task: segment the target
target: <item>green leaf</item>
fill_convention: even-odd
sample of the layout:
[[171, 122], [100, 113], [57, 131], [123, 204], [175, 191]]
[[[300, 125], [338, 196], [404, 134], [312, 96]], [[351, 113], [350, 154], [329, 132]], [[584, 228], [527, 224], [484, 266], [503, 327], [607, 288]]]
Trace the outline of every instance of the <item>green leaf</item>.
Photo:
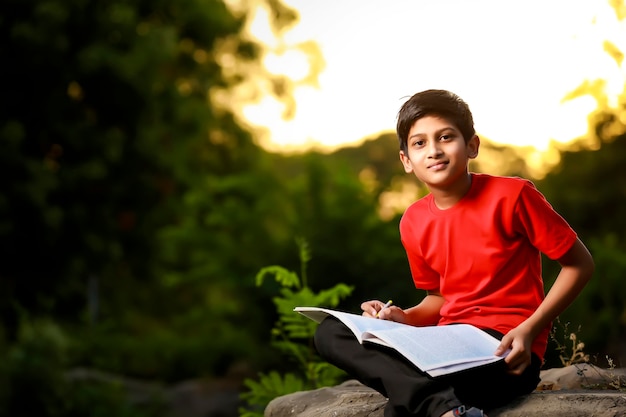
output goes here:
[[261, 286], [266, 275], [274, 275], [276, 281], [285, 287], [293, 287], [300, 288], [300, 281], [298, 277], [295, 273], [288, 270], [280, 266], [273, 265], [275, 266], [268, 266], [261, 269], [257, 274], [255, 278], [256, 286]]

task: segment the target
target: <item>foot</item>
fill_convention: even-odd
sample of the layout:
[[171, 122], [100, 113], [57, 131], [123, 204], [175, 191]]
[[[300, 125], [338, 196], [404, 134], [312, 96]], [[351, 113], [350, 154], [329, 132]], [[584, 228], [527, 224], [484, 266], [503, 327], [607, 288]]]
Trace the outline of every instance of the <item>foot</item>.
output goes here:
[[465, 406], [460, 406], [443, 414], [441, 417], [487, 417], [482, 410], [473, 407], [471, 408], [465, 408]]

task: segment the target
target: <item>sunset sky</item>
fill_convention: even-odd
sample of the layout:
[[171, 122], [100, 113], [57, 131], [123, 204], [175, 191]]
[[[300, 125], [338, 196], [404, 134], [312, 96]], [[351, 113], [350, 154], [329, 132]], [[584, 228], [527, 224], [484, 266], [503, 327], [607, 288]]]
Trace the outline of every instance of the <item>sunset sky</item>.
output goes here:
[[418, 91], [431, 88], [449, 89], [470, 103], [478, 134], [498, 143], [535, 146], [540, 151], [546, 149], [551, 139], [565, 142], [585, 133], [587, 128], [586, 115], [596, 107], [593, 98], [584, 97], [562, 103], [563, 97], [586, 79], [604, 78], [608, 81], [607, 92], [611, 98], [624, 89], [625, 71], [603, 50], [603, 41], [609, 39], [626, 52], [626, 21], [619, 21], [607, 1], [545, 0], [510, 1], [492, 0], [283, 0], [300, 13], [300, 21], [278, 41], [272, 38], [263, 10], [259, 10], [250, 29], [255, 37], [278, 51], [286, 48], [287, 53], [270, 53], [264, 61], [273, 72], [285, 74], [297, 81], [306, 76], [308, 69], [307, 57], [298, 51], [297, 44], [312, 40], [318, 44], [323, 55], [324, 63], [317, 87], [301, 82], [294, 92], [297, 106], [293, 120], [285, 120], [280, 116], [284, 108], [270, 97], [245, 108], [245, 116], [252, 123], [269, 129], [269, 148], [284, 150], [318, 145], [335, 146], [352, 143], [385, 131], [394, 131], [396, 112], [407, 97]]

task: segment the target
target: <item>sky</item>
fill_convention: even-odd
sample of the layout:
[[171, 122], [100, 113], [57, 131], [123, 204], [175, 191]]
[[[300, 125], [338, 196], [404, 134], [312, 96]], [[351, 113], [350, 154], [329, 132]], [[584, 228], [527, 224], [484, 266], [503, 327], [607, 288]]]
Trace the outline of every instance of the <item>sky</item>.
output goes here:
[[[624, 88], [625, 73], [603, 49], [603, 40], [609, 39], [626, 52], [626, 22], [617, 20], [613, 10], [605, 0], [303, 0], [282, 0], [298, 12], [301, 20], [278, 41], [271, 38], [263, 10], [259, 10], [250, 29], [254, 36], [271, 47], [264, 63], [273, 73], [289, 75], [298, 85], [294, 92], [296, 110], [293, 119], [285, 120], [280, 116], [285, 108], [269, 97], [244, 109], [244, 115], [252, 125], [267, 128], [268, 148], [276, 150], [301, 149], [319, 145], [333, 147], [356, 143], [362, 139], [394, 131], [397, 112], [404, 101], [415, 92], [431, 88], [447, 89], [456, 93], [468, 103], [473, 113], [477, 134], [497, 143], [533, 146], [540, 151], [546, 150], [551, 140], [566, 142], [585, 133], [587, 129], [587, 115], [597, 106], [589, 96], [563, 102], [563, 97], [587, 79], [606, 78], [609, 97], [616, 97]], [[316, 86], [297, 81], [306, 78], [309, 67], [306, 56], [298, 51], [298, 44], [312, 40], [318, 44], [325, 61]]]

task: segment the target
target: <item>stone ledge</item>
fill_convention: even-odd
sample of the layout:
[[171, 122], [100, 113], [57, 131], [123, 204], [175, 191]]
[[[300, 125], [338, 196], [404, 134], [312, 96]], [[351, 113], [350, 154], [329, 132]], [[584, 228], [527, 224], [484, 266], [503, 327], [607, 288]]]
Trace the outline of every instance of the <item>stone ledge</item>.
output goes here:
[[[380, 394], [356, 381], [352, 380], [337, 386], [321, 388], [316, 390], [299, 392], [276, 398], [267, 405], [264, 417], [382, 417], [386, 399]], [[589, 417], [626, 417], [626, 393], [618, 391], [576, 390], [563, 390], [559, 391], [536, 391], [502, 408], [489, 412], [489, 417]]]
[[[598, 381], [606, 381], [606, 370], [600, 370], [589, 365], [579, 365], [542, 372], [542, 384], [557, 387], [558, 390], [536, 391], [515, 401], [507, 406], [489, 412], [489, 417], [547, 417], [626, 417], [626, 392], [614, 390], [584, 389], [580, 387], [597, 385]], [[386, 400], [382, 395], [353, 379], [333, 387], [326, 387], [315, 390], [298, 392], [276, 398], [268, 404], [263, 417], [383, 417]], [[624, 370], [620, 369], [618, 375], [624, 375]]]
[[568, 390], [566, 391], [536, 391], [516, 401], [505, 407], [491, 411], [488, 416], [495, 417], [542, 417], [546, 416], [563, 417], [622, 417], [626, 416], [626, 393], [617, 391], [579, 390]]
[[375, 417], [382, 417], [385, 404], [387, 400], [382, 395], [354, 380], [350, 380], [333, 387], [327, 387], [314, 390], [297, 392], [276, 398], [269, 403], [264, 412], [264, 417]]

